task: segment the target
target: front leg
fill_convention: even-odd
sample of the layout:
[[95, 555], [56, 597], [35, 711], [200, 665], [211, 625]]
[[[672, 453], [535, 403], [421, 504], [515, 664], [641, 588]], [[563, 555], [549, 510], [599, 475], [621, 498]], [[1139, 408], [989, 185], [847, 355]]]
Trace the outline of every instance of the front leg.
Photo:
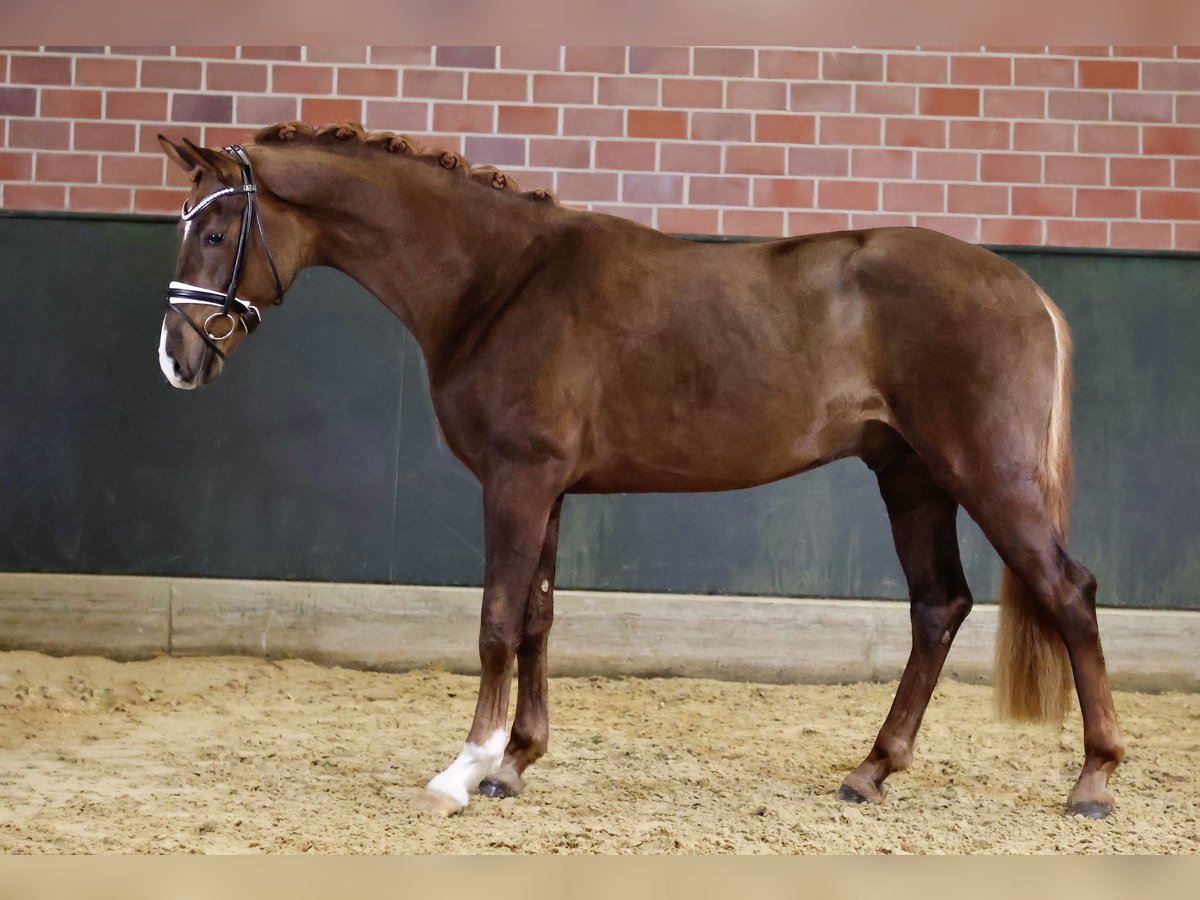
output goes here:
[[453, 763], [429, 782], [422, 805], [450, 815], [467, 807], [469, 795], [488, 776], [499, 769], [507, 742], [507, 714], [515, 657], [523, 635], [531, 584], [542, 551], [551, 511], [563, 489], [549, 469], [533, 467], [515, 468], [510, 466], [489, 473], [484, 482], [485, 571], [479, 647], [481, 664], [481, 682], [474, 719], [463, 749]]

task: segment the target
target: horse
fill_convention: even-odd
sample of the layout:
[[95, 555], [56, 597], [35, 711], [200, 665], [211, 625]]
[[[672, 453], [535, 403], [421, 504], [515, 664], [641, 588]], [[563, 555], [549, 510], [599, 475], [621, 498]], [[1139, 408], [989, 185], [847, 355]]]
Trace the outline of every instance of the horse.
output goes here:
[[[1068, 813], [1101, 819], [1115, 807], [1108, 780], [1125, 755], [1095, 617], [1096, 579], [1066, 548], [1073, 460], [1070, 435], [1071, 338], [1060, 309], [1020, 268], [985, 249], [918, 227], [853, 230], [726, 245], [690, 242], [625, 219], [563, 206], [547, 191], [522, 191], [513, 177], [389, 132], [368, 133], [357, 123], [316, 127], [293, 122], [265, 127], [248, 145], [217, 150], [159, 137], [164, 151], [193, 181], [180, 224], [180, 247], [159, 341], [159, 365], [172, 386], [187, 389], [210, 383], [306, 266], [327, 265], [348, 274], [396, 315], [420, 345], [444, 441], [482, 485], [485, 561], [479, 641], [480, 684], [474, 717], [459, 756], [430, 780], [419, 804], [450, 815], [467, 807], [471, 793], [507, 798], [523, 791], [525, 772], [549, 746], [547, 642], [552, 623], [559, 518], [565, 493], [721, 491], [755, 486], [856, 455], [877, 478], [911, 599], [912, 649], [889, 712], [868, 755], [841, 783], [838, 796], [849, 803], [883, 802], [888, 776], [909, 766], [918, 729], [956, 633], [974, 604], [959, 558], [955, 519], [960, 505], [976, 521], [1004, 564], [995, 675], [998, 710], [1008, 718], [1061, 722], [1069, 705], [1072, 675], [1082, 715], [1085, 761], [1064, 807]], [[507, 725], [513, 668], [519, 682], [511, 731]]]

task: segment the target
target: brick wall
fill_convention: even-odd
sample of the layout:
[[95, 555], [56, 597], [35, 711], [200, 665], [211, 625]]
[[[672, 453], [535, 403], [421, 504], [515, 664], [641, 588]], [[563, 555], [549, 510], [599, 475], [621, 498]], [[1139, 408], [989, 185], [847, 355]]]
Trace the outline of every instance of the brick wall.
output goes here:
[[524, 187], [552, 187], [563, 201], [628, 216], [669, 231], [773, 235], [882, 224], [919, 224], [988, 243], [1200, 249], [1200, 47], [887, 48], [883, 49], [567, 47], [179, 47], [0, 47], [0, 206], [14, 208], [176, 213], [183, 177], [161, 157], [154, 135], [161, 131], [218, 146], [244, 139], [263, 123], [296, 118], [315, 123], [357, 120], [371, 128], [403, 131], [515, 172]]

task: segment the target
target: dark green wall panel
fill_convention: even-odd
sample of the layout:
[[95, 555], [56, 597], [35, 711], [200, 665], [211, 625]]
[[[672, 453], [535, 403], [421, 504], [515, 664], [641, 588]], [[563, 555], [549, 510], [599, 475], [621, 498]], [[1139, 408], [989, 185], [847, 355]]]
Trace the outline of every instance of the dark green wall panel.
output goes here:
[[[163, 574], [408, 583], [478, 584], [483, 570], [478, 485], [438, 439], [419, 350], [400, 324], [349, 279], [324, 269], [308, 272], [213, 386], [189, 393], [166, 386], [156, 360], [161, 298], [174, 259], [175, 228], [167, 222], [0, 216], [0, 301], [4, 340], [0, 366], [0, 567], [7, 570]], [[1102, 603], [1200, 608], [1200, 415], [1200, 258], [1026, 251], [1009, 253], [1063, 306], [1076, 338], [1075, 436], [1078, 486], [1073, 545], [1100, 578]], [[565, 507], [560, 569], [562, 586], [711, 593], [903, 597], [905, 589], [873, 478], [858, 461], [846, 461], [786, 482], [730, 494], [569, 497]], [[1000, 566], [973, 524], [963, 517], [963, 557], [977, 597], [993, 596]]]

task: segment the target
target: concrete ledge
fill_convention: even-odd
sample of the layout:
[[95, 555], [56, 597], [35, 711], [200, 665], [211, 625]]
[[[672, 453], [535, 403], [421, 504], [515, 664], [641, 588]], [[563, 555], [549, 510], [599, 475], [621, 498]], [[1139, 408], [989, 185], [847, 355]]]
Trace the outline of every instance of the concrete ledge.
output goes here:
[[[114, 576], [0, 573], [0, 649], [33, 649], [56, 654], [97, 654], [125, 660], [167, 653], [182, 655], [234, 653], [279, 658], [297, 657], [333, 664], [391, 671], [431, 665], [468, 673], [477, 671], [478, 588], [460, 588]], [[907, 604], [897, 602], [558, 591], [551, 649], [551, 672], [576, 675], [669, 675], [769, 682], [845, 682], [898, 679], [907, 658], [910, 642]], [[1200, 691], [1200, 612], [1104, 609], [1099, 616], [1113, 684], [1134, 689]], [[945, 670], [959, 680], [986, 681], [990, 676], [997, 608], [980, 603], [960, 631]]]

